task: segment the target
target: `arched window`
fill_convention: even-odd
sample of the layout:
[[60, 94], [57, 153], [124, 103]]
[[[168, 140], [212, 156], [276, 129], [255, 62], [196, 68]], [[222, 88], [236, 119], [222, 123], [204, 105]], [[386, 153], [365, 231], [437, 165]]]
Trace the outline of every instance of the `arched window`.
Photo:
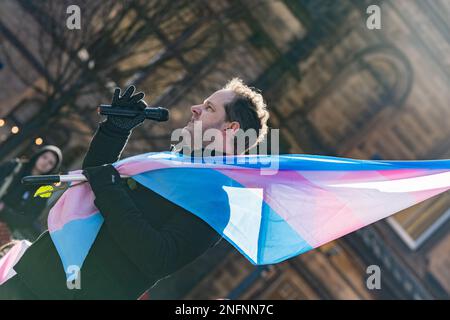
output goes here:
[[365, 136], [379, 119], [383, 111], [390, 108], [398, 108], [402, 106], [411, 89], [413, 78], [412, 69], [408, 60], [398, 49], [390, 45], [380, 45], [367, 48], [349, 57], [348, 62], [339, 67], [326, 83], [317, 84], [318, 89], [315, 88], [314, 78], [320, 76], [312, 75], [305, 84], [304, 90], [314, 91], [313, 95], [305, 100], [304, 104], [289, 114], [286, 118], [287, 123], [291, 126], [293, 131], [298, 130], [298, 117], [302, 118], [301, 123], [307, 125], [323, 149], [335, 154], [344, 154], [358, 144], [362, 142]]

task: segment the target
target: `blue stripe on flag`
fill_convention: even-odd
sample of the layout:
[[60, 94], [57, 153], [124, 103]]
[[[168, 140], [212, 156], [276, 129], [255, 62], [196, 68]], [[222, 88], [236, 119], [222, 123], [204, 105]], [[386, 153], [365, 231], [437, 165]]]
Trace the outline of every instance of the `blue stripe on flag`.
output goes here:
[[247, 188], [236, 181], [213, 169], [173, 168], [144, 172], [132, 178], [169, 200], [191, 212], [208, 223], [248, 259], [255, 264], [267, 264], [279, 262], [312, 248], [299, 234], [266, 203], [262, 199], [263, 189]]
[[62, 229], [49, 233], [61, 258], [65, 272], [67, 273], [69, 266], [76, 266], [80, 269], [99, 231], [104, 219], [101, 214], [98, 212], [91, 216], [81, 219], [73, 220], [64, 225]]
[[295, 230], [266, 203], [264, 201], [263, 214], [263, 219], [261, 223], [260, 246], [261, 249], [258, 256], [258, 264], [272, 264], [280, 262], [310, 250], [313, 249]]

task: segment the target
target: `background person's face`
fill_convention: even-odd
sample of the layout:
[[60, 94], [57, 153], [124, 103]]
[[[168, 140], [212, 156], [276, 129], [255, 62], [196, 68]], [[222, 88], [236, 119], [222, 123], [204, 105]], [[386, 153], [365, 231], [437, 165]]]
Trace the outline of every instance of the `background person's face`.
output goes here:
[[57, 159], [56, 155], [52, 152], [48, 151], [40, 155], [35, 164], [35, 170], [40, 174], [44, 174], [50, 172], [51, 169], [56, 165]]
[[194, 130], [194, 122], [201, 121], [202, 129], [202, 134], [207, 130], [212, 128], [221, 130], [225, 130], [227, 122], [226, 119], [225, 105], [233, 100], [236, 94], [231, 90], [223, 90], [223, 89], [213, 93], [213, 94], [204, 100], [202, 104], [192, 106], [191, 109], [192, 115], [191, 119], [187, 124], [184, 129], [188, 131], [193, 138]]

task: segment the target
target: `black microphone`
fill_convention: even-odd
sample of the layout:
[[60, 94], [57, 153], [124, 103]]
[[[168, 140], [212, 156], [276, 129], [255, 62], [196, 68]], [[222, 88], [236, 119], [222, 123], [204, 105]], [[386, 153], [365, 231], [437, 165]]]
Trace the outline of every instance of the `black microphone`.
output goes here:
[[145, 114], [146, 119], [154, 120], [161, 122], [169, 120], [169, 113], [168, 109], [160, 107], [153, 108], [149, 107], [146, 108], [142, 111], [122, 109], [120, 108], [114, 108], [109, 105], [103, 105], [103, 104], [99, 106], [99, 113], [103, 115], [109, 115], [127, 117], [134, 117], [138, 115], [142, 112]]

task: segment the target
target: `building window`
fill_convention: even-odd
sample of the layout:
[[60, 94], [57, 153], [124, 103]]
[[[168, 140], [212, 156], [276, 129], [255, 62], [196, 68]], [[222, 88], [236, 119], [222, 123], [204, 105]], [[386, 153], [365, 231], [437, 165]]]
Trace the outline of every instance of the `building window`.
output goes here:
[[388, 223], [392, 227], [411, 250], [416, 250], [440, 228], [444, 223], [450, 219], [450, 195], [444, 194], [439, 196], [429, 199], [410, 208], [406, 209], [387, 219]]

